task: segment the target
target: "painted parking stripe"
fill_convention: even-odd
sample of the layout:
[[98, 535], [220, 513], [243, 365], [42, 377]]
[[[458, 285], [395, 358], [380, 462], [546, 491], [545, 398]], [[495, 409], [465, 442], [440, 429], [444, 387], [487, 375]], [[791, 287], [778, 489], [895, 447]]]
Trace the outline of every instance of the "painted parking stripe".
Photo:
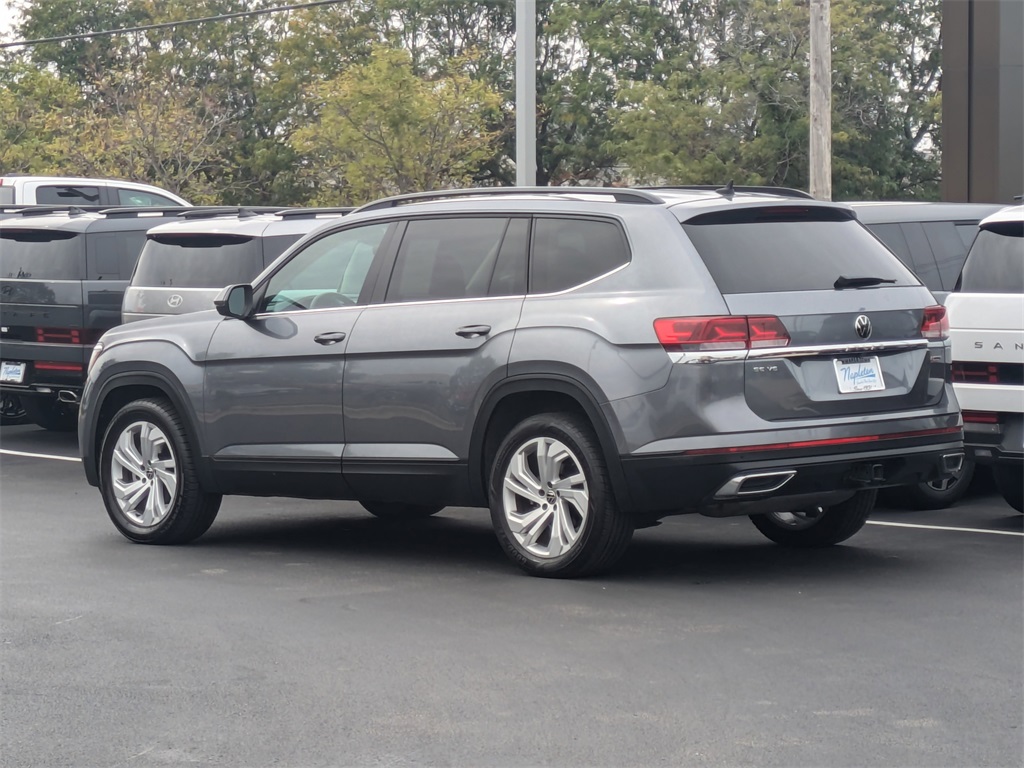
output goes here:
[[975, 533], [1024, 537], [1024, 532], [1006, 531], [1000, 531], [988, 529], [981, 529], [961, 527], [943, 526], [903, 523], [870, 520], [866, 522], [871, 525], [917, 529]]
[[74, 457], [55, 455], [25, 452], [7, 449], [0, 449], [0, 454], [25, 457], [47, 459], [74, 462], [81, 462], [80, 458]]

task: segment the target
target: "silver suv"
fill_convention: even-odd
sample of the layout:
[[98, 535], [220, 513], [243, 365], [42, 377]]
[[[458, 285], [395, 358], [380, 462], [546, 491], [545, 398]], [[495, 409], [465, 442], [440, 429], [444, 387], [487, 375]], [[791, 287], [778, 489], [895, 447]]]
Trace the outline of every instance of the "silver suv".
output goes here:
[[851, 209], [793, 194], [750, 193], [729, 186], [720, 190], [509, 188], [409, 195], [375, 202], [306, 237], [251, 284], [227, 287], [211, 311], [132, 324], [107, 332], [94, 352], [80, 412], [80, 449], [88, 481], [99, 488], [111, 520], [127, 538], [142, 543], [180, 543], [196, 539], [213, 523], [223, 494], [355, 499], [374, 515], [398, 521], [426, 517], [449, 505], [489, 507], [496, 534], [510, 558], [530, 574], [568, 578], [606, 570], [624, 553], [634, 530], [676, 513], [750, 517], [761, 533], [781, 544], [808, 548], [835, 544], [857, 533], [870, 513], [878, 487], [927, 481], [956, 470], [964, 457], [960, 413], [952, 393], [946, 315], [913, 274], [857, 221]]

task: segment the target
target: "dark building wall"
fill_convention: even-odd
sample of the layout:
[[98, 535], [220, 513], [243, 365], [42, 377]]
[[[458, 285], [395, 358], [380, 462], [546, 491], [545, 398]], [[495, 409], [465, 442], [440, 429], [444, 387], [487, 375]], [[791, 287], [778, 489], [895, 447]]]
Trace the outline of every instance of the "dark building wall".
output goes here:
[[1014, 195], [1024, 194], [1024, 0], [944, 0], [942, 25], [943, 69], [942, 89], [943, 113], [942, 199], [948, 201], [1011, 202]]

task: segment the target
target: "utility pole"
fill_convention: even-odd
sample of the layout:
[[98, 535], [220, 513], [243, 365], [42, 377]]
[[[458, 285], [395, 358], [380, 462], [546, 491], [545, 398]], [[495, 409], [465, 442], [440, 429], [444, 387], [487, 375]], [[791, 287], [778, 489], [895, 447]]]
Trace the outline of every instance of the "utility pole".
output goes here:
[[810, 0], [810, 136], [809, 149], [810, 193], [815, 199], [832, 200], [831, 165], [832, 161], [831, 138], [831, 43], [830, 0]]
[[536, 21], [537, 15], [536, 0], [516, 0], [516, 180], [516, 186], [536, 186]]

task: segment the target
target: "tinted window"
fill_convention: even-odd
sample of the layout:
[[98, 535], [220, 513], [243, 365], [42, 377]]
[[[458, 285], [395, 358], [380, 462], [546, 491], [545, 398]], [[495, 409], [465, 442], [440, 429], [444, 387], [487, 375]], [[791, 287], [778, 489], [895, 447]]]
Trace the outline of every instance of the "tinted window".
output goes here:
[[958, 223], [954, 225], [966, 251], [968, 252], [978, 232], [978, 228], [976, 224], [972, 223]]
[[918, 278], [933, 290], [941, 290], [941, 281], [931, 246], [921, 223], [914, 222], [900, 224], [911, 253], [911, 262], [909, 266], [914, 270]]
[[508, 222], [507, 218], [475, 218], [447, 219], [416, 220], [409, 222], [394, 267], [385, 300], [391, 302], [479, 297], [487, 295], [503, 238]]
[[98, 187], [61, 185], [59, 186], [41, 186], [36, 188], [36, 203], [46, 205], [96, 205], [100, 203], [100, 191]]
[[0, 277], [48, 280], [81, 280], [84, 276], [85, 255], [84, 234], [55, 230], [7, 229], [0, 232]]
[[180, 203], [168, 197], [146, 191], [121, 188], [117, 188], [117, 194], [118, 202], [120, 205], [133, 206], [180, 206]]
[[527, 278], [527, 255], [529, 239], [529, 219], [512, 219], [509, 223], [491, 281], [489, 295], [500, 296], [522, 295], [526, 292]]
[[263, 238], [263, 251], [264, 265], [268, 266], [293, 244], [303, 236], [299, 234], [290, 234], [267, 237]]
[[785, 291], [832, 290], [838, 277], [873, 277], [896, 280], [894, 285], [918, 285], [914, 275], [859, 223], [836, 209], [804, 209], [789, 206], [782, 208], [759, 208], [704, 215], [687, 222], [683, 227], [721, 290], [724, 294]]
[[619, 227], [609, 222], [581, 219], [539, 218], [535, 220], [531, 266], [530, 289], [531, 293], [546, 293], [560, 291], [579, 285], [629, 262], [629, 255], [625, 239]]
[[147, 240], [132, 280], [132, 285], [148, 287], [218, 288], [232, 284], [249, 282], [262, 271], [263, 265], [258, 241], [248, 237], [233, 235], [214, 235], [156, 234]]
[[963, 266], [968, 250], [956, 228], [952, 222], [927, 222], [922, 225], [931, 247], [937, 267], [942, 290], [952, 290]]
[[5, 205], [10, 205], [14, 204], [14, 187], [8, 187], [0, 186], [0, 204]]
[[890, 224], [870, 224], [866, 226], [891, 250], [906, 264], [912, 267], [912, 260], [909, 247], [903, 234], [902, 229], [899, 224], [888, 223]]
[[92, 279], [128, 279], [131, 275], [140, 253], [145, 243], [145, 230], [128, 230], [119, 232], [95, 233], [87, 235], [88, 259], [87, 278]]
[[1012, 222], [1002, 226], [996, 231], [982, 230], [978, 235], [966, 261], [958, 290], [975, 293], [1024, 293], [1024, 223]]
[[357, 303], [371, 265], [391, 224], [381, 223], [335, 232], [318, 239], [292, 255], [288, 260], [270, 279], [260, 306], [261, 312], [277, 312], [345, 306]]

